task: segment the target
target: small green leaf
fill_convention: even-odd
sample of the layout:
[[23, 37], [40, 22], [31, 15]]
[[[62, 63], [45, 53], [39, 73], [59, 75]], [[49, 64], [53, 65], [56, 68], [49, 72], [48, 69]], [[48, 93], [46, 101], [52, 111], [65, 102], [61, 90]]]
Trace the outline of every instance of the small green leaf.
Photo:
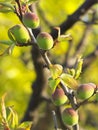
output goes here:
[[50, 66], [51, 77], [54, 79], [58, 78], [61, 74], [63, 70], [63, 67], [62, 66], [58, 64], [55, 64]]
[[12, 52], [15, 46], [15, 44], [13, 44], [7, 48], [1, 55], [0, 53], [0, 56], [5, 56], [11, 54], [12, 54]]
[[0, 12], [4, 13], [13, 12], [15, 11], [14, 8], [10, 3], [6, 2], [0, 2]]
[[72, 40], [72, 38], [70, 34], [66, 34], [68, 35], [60, 35], [58, 38], [58, 40], [59, 42], [67, 40]]
[[60, 82], [60, 78], [55, 79], [51, 78], [50, 78], [48, 82], [49, 84], [50, 89], [51, 87], [51, 93], [55, 93], [54, 92], [56, 88]]
[[8, 35], [10, 39], [14, 42], [16, 42], [15, 38], [11, 31], [11, 29], [8, 30]]
[[78, 79], [82, 71], [83, 60], [80, 56], [80, 59], [79, 57], [76, 64], [75, 73], [75, 77], [74, 75], [75, 79]]
[[18, 116], [16, 112], [13, 108], [14, 107], [8, 107], [10, 112], [9, 114], [10, 114], [8, 118], [9, 123], [8, 121], [10, 128], [17, 128], [18, 126]]
[[72, 69], [67, 68], [67, 70], [68, 74], [72, 75], [74, 78], [75, 74], [75, 69], [72, 68]]
[[32, 126], [32, 122], [31, 121], [27, 121], [22, 123], [21, 123], [18, 128], [19, 129], [30, 130], [31, 126]]
[[0, 44], [9, 45], [15, 44], [14, 43], [14, 42], [10, 40], [0, 40]]
[[63, 81], [65, 85], [74, 90], [76, 90], [78, 86], [78, 85], [77, 81], [73, 78], [74, 77], [68, 74], [64, 73], [60, 76], [60, 77], [62, 81]]
[[1, 107], [2, 111], [1, 109], [1, 114], [3, 119], [6, 120], [6, 109], [4, 99], [5, 101], [6, 92], [2, 97], [1, 103]]
[[0, 2], [12, 2], [16, 0], [14, 0], [0, 0]]
[[9, 124], [10, 124], [11, 116], [12, 116], [11, 111], [9, 107], [6, 107], [6, 119], [8, 123]]

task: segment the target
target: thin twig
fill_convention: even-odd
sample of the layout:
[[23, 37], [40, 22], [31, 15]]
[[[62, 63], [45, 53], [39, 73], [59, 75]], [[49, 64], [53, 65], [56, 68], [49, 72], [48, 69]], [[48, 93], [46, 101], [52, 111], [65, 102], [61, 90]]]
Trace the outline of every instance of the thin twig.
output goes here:
[[[79, 20], [80, 16], [81, 16], [86, 13], [86, 12], [90, 7], [98, 2], [97, 0], [86, 0], [73, 14], [69, 16], [67, 20], [66, 20], [60, 25], [59, 25], [61, 32], [61, 34], [65, 33], [65, 31], [66, 31], [70, 28]], [[51, 32], [51, 36], [52, 35], [54, 39], [58, 37], [57, 36], [56, 30], [53, 29]]]
[[[62, 85], [62, 87], [65, 93], [69, 100], [71, 105], [74, 110], [77, 110], [77, 101], [74, 95], [74, 92], [72, 90], [71, 93], [63, 83], [61, 83]], [[77, 124], [73, 126], [72, 125], [73, 130], [79, 130], [79, 125]]]
[[21, 21], [22, 19], [22, 14], [21, 7], [20, 0], [15, 0], [18, 6], [20, 16], [19, 17]]
[[73, 126], [73, 130], [79, 130], [79, 125], [77, 124]]
[[55, 111], [53, 109], [52, 113], [53, 117], [54, 125], [55, 130], [58, 130], [58, 127], [56, 115]]

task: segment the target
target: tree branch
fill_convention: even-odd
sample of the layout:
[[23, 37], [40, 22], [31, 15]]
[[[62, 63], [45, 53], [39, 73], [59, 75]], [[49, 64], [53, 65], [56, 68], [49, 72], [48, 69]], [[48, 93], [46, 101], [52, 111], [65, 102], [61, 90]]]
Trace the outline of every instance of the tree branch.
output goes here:
[[[32, 85], [33, 92], [30, 99], [27, 110], [26, 111], [25, 115], [22, 121], [31, 120], [32, 120], [32, 116], [30, 115], [31, 113], [32, 112], [38, 107], [41, 101], [41, 94], [43, 90], [45, 87], [46, 86], [47, 86], [46, 78], [47, 76], [45, 74], [43, 67], [44, 62], [42, 61], [41, 56], [38, 49], [36, 48], [32, 48], [31, 55], [32, 53], [32, 58], [35, 68], [36, 74], [37, 76], [35, 81]], [[84, 14], [90, 7], [96, 3], [97, 3], [97, 0], [86, 0], [83, 4], [76, 12], [69, 16], [67, 20], [65, 21], [60, 25], [61, 33], [62, 34], [75, 24], [75, 22], [77, 22], [79, 20], [80, 16]], [[35, 37], [36, 37], [41, 30], [41, 28], [36, 28], [38, 29], [33, 29], [32, 31]], [[56, 30], [53, 29], [51, 31], [51, 35], [52, 35], [54, 39], [56, 39], [58, 35]], [[56, 34], [55, 32], [56, 31]]]
[[36, 74], [37, 76], [35, 81], [32, 85], [32, 88], [33, 92], [30, 99], [29, 104], [24, 117], [22, 121], [31, 120], [32, 120], [32, 116], [30, 115], [32, 111], [33, 112], [36, 108], [37, 110], [37, 108], [42, 101], [43, 101], [41, 97], [42, 92], [45, 86], [47, 86], [47, 79], [45, 75], [46, 75], [46, 74], [43, 67], [44, 61], [43, 61], [39, 51], [37, 47], [33, 48], [32, 48], [31, 54], [32, 54], [33, 61], [35, 68]]
[[[65, 21], [60, 25], [59, 26], [61, 30], [61, 34], [65, 33], [65, 31], [66, 31], [74, 25], [80, 18], [80, 16], [81, 16], [86, 13], [86, 12], [90, 7], [98, 2], [97, 0], [86, 0], [73, 14], [69, 16], [67, 20]], [[56, 37], [57, 39], [57, 31], [53, 29], [51, 30], [51, 34], [55, 40]]]

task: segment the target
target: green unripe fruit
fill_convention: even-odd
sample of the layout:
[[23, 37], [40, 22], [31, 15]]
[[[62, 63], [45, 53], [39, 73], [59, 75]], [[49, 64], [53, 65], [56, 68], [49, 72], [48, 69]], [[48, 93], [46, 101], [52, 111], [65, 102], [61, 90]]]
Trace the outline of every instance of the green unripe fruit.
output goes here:
[[54, 104], [57, 106], [63, 105], [67, 100], [67, 97], [64, 92], [62, 88], [57, 87], [55, 91], [52, 95], [52, 99]]
[[40, 22], [39, 19], [39, 17], [34, 13], [30, 12], [26, 12], [23, 17], [23, 21], [24, 25], [30, 28], [34, 29], [38, 27]]
[[72, 126], [77, 124], [78, 122], [78, 117], [79, 119], [78, 114], [73, 108], [66, 108], [62, 113], [61, 117], [62, 115], [62, 119], [65, 125], [71, 125]]
[[18, 44], [27, 43], [30, 41], [30, 37], [28, 32], [24, 26], [22, 25], [16, 25], [14, 26], [8, 30], [8, 35], [11, 40], [17, 42]]
[[86, 84], [82, 84], [78, 87], [77, 92], [77, 96], [79, 99], [83, 99], [83, 100], [87, 99], [93, 95], [95, 89], [94, 85], [93, 85], [90, 83]]
[[52, 36], [50, 34], [45, 32], [42, 32], [38, 34], [37, 38], [37, 42], [40, 49], [47, 50], [51, 49], [53, 46], [53, 42], [54, 44]]

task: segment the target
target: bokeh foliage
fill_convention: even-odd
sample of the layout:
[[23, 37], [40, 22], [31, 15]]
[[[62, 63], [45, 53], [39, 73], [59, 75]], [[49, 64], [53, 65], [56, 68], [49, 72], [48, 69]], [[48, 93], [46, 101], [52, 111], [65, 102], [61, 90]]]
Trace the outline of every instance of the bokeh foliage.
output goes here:
[[[28, 104], [29, 98], [32, 91], [31, 89], [31, 85], [35, 79], [36, 75], [34, 69], [33, 63], [30, 52], [31, 48], [32, 47], [25, 47], [21, 48], [16, 46], [12, 54], [13, 55], [9, 55], [0, 57], [0, 97], [3, 93], [7, 92], [7, 97], [6, 101], [7, 105], [14, 105], [16, 110], [19, 114], [20, 119], [21, 119], [23, 115]], [[79, 6], [85, 1], [83, 0], [54, 0], [40, 0], [38, 4], [37, 8], [39, 8], [43, 11], [45, 17], [51, 25], [56, 26], [58, 25], [68, 18], [68, 15], [71, 15], [75, 10], [79, 8]], [[16, 15], [14, 13], [10, 12], [10, 13], [3, 14], [5, 13], [0, 13], [0, 40], [4, 40], [9, 39], [7, 34], [7, 30], [14, 25], [20, 22]], [[83, 54], [83, 58], [93, 51], [98, 43], [98, 26], [96, 25], [91, 25], [87, 36], [85, 40], [86, 44], [86, 46]], [[67, 34], [71, 33], [73, 40], [73, 45], [70, 56], [74, 54], [76, 50], [75, 50], [77, 45], [81, 39], [85, 31], [86, 25], [81, 21], [74, 23], [76, 24], [65, 33]], [[98, 84], [98, 78], [97, 80], [98, 74], [98, 62], [96, 59], [81, 75], [80, 79], [79, 79], [81, 83], [88, 82], [94, 82], [94, 83]], [[60, 44], [58, 44], [51, 52], [51, 56], [53, 61], [55, 58], [55, 62], [58, 62], [62, 63], [62, 61], [66, 54], [68, 47], [70, 43], [67, 41], [65, 41]], [[38, 14], [41, 20], [41, 24], [43, 32], [44, 31], [48, 31], [50, 30], [48, 26], [43, 18], [41, 13], [40, 13], [39, 9], [37, 9]], [[6, 46], [0, 44], [0, 53], [1, 53], [5, 50]], [[90, 12], [89, 12], [82, 18], [86, 20], [89, 19]], [[96, 112], [97, 114], [98, 112], [98, 111], [94, 105], [93, 108], [95, 111], [94, 116]], [[97, 117], [95, 116], [94, 120], [97, 120]], [[86, 108], [86, 112], [88, 108], [89, 107]]]

